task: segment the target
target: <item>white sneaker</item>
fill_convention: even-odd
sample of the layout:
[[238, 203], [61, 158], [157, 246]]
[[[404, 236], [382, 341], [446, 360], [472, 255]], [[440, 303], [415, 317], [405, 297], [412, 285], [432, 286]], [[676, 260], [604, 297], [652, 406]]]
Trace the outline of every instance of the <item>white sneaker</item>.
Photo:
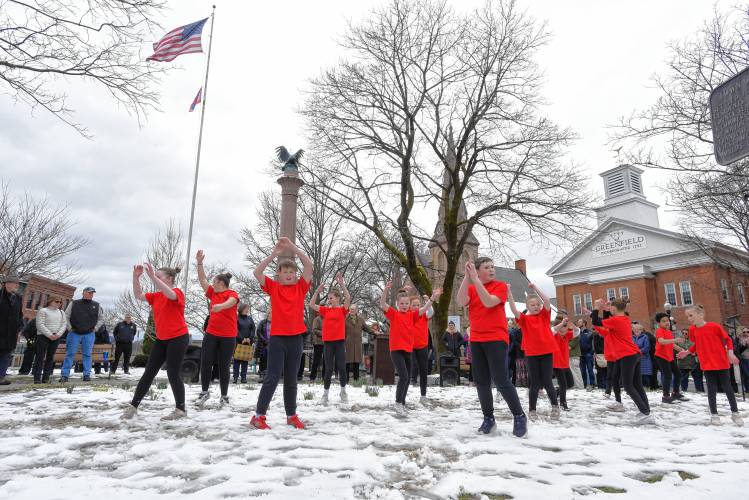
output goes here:
[[743, 420], [740, 415], [739, 412], [732, 412], [731, 418], [735, 425], [741, 428], [744, 424]]
[[175, 408], [172, 412], [162, 417], [161, 418], [160, 420], [164, 421], [168, 421], [181, 419], [186, 418], [187, 415], [186, 412], [178, 408]]
[[132, 404], [128, 404], [124, 410], [124, 411], [120, 418], [123, 420], [129, 420], [135, 417], [137, 413], [137, 407], [133, 406]]
[[611, 397], [611, 393], [604, 393], [604, 396], [606, 399], [610, 399]]
[[420, 400], [420, 404], [425, 405], [428, 403], [428, 398], [425, 396], [421, 396], [419, 402]]
[[198, 397], [194, 402], [195, 406], [201, 409], [202, 409], [207, 401], [210, 397], [210, 392], [208, 391], [202, 392], [202, 390]]
[[329, 401], [329, 390], [324, 390], [324, 391], [323, 395], [321, 399], [321, 403], [323, 406], [327, 406]]
[[395, 412], [397, 417], [400, 418], [405, 418], [407, 415], [407, 409], [405, 405], [404, 404], [396, 403], [395, 406]]
[[340, 393], [340, 399], [342, 403], [348, 403], [348, 396], [345, 387], [342, 387]]
[[591, 392], [595, 389], [594, 388], [592, 385], [588, 385], [586, 389], [588, 393], [589, 392]]
[[639, 426], [640, 425], [654, 425], [656, 424], [655, 417], [651, 414], [646, 415], [641, 413], [639, 418], [637, 422]]
[[528, 412], [528, 419], [534, 422], [538, 420], [538, 416], [536, 411], [534, 410]]
[[501, 403], [503, 399], [502, 398], [501, 393], [500, 391], [496, 391], [495, 396], [495, 403]]
[[228, 396], [221, 396], [219, 403], [219, 407], [221, 408], [225, 406], [230, 406], [230, 401]]
[[560, 408], [557, 404], [557, 406], [552, 406], [551, 412], [550, 415], [551, 420], [559, 420], [561, 413]]
[[625, 412], [625, 408], [622, 402], [616, 402], [612, 404], [611, 404], [606, 407], [608, 411], [617, 412]]
[[720, 416], [716, 414], [712, 414], [710, 420], [710, 425], [718, 426], [722, 425], [720, 418]]

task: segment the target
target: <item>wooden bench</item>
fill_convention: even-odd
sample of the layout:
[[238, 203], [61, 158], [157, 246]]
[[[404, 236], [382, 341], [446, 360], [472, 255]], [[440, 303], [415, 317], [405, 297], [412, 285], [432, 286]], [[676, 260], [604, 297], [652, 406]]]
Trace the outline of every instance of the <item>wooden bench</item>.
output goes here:
[[[92, 363], [99, 363], [105, 361], [104, 356], [106, 352], [109, 360], [113, 359], [113, 344], [94, 344], [92, 351]], [[61, 342], [56, 351], [54, 357], [54, 363], [61, 363], [64, 361], [66, 354], [66, 343]], [[82, 355], [80, 346], [74, 357], [74, 363], [82, 362]]]

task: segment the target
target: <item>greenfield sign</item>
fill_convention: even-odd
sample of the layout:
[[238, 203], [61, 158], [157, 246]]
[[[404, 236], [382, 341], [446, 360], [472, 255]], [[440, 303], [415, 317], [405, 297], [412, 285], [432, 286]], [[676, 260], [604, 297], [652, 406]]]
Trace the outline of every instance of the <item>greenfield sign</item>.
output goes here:
[[635, 233], [625, 230], [620, 230], [607, 233], [593, 243], [592, 248], [593, 257], [598, 258], [607, 257], [646, 248], [647, 242], [644, 235]]
[[709, 100], [715, 156], [717, 162], [721, 165], [727, 165], [749, 156], [749, 67], [712, 90]]

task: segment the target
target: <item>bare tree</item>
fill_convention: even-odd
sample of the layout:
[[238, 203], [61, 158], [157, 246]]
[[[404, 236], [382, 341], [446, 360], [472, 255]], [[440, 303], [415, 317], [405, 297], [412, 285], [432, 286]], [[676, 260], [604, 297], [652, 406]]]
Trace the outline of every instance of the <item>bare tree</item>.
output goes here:
[[[435, 332], [446, 328], [447, 313], [465, 244], [473, 231], [481, 231], [492, 252], [505, 251], [514, 240], [532, 238], [540, 244], [554, 244], [578, 229], [590, 198], [579, 192], [585, 184], [579, 169], [562, 164], [565, 148], [574, 138], [573, 132], [556, 125], [540, 113], [542, 74], [535, 61], [536, 51], [549, 40], [544, 26], [537, 23], [510, 0], [489, 1], [484, 7], [465, 15], [451, 10], [444, 1], [395, 0], [371, 13], [366, 21], [349, 27], [341, 42], [350, 57], [312, 80], [310, 94], [301, 112], [308, 120], [313, 155], [319, 159], [319, 167], [305, 170], [306, 177], [316, 179], [327, 188], [316, 193], [329, 209], [373, 235], [388, 250], [421, 292], [430, 294], [432, 286], [417, 253], [417, 241], [437, 243], [446, 260], [442, 297], [435, 308]], [[437, 230], [445, 236], [437, 241], [411, 218], [418, 204], [437, 209], [437, 203], [445, 208], [444, 225]]]
[[9, 95], [35, 108], [40, 107], [74, 128], [84, 136], [88, 135], [85, 127], [73, 121], [74, 110], [68, 106], [66, 92], [58, 86], [61, 79], [67, 81], [86, 80], [105, 88], [114, 100], [139, 119], [157, 107], [158, 95], [151, 87], [165, 69], [146, 63], [139, 48], [146, 38], [152, 39], [153, 30], [157, 25], [153, 19], [166, 6], [163, 0], [91, 0], [85, 1], [63, 0], [0, 0], [0, 80]]
[[77, 277], [78, 267], [68, 258], [88, 243], [84, 237], [71, 234], [76, 222], [71, 218], [69, 205], [56, 205], [46, 197], [36, 197], [27, 191], [18, 195], [13, 194], [8, 183], [0, 180], [0, 272], [14, 271], [20, 274], [37, 274], [61, 281]]

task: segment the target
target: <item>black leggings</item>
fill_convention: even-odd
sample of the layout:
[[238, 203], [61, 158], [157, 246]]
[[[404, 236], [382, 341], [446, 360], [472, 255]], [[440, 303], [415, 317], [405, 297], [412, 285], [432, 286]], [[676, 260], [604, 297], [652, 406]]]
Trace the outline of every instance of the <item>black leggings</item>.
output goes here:
[[390, 351], [391, 358], [396, 372], [398, 376], [398, 380], [396, 390], [396, 403], [400, 403], [405, 405], [406, 397], [410, 380], [410, 363], [411, 353], [401, 350]]
[[131, 404], [137, 408], [148, 391], [154, 379], [165, 362], [169, 381], [175, 401], [175, 407], [185, 411], [185, 390], [183, 381], [181, 377], [181, 367], [189, 342], [189, 337], [187, 333], [178, 337], [166, 340], [156, 339], [153, 345], [143, 374], [137, 385]]
[[606, 374], [607, 379], [606, 394], [611, 394], [613, 388], [616, 402], [621, 403], [621, 373], [619, 361], [607, 361]]
[[341, 387], [345, 387], [347, 382], [346, 357], [345, 350], [345, 340], [339, 340], [335, 341], [328, 341], [324, 343], [324, 348], [323, 352], [324, 360], [324, 387], [326, 391], [330, 388], [334, 366], [337, 370], [340, 384]]
[[634, 354], [629, 356], [624, 357], [617, 361], [620, 369], [623, 388], [636, 405], [640, 412], [646, 415], [650, 415], [650, 409], [648, 399], [642, 382], [641, 369], [641, 354]]
[[738, 412], [737, 404], [734, 392], [730, 382], [729, 368], [722, 370], [703, 370], [707, 385], [708, 400], [711, 414], [717, 414], [716, 394], [719, 386], [728, 399], [730, 407], [732, 412]]
[[561, 405], [566, 406], [566, 395], [568, 384], [567, 377], [567, 373], [568, 369], [560, 369], [554, 368], [553, 372], [557, 380], [558, 385], [559, 389], [558, 397]]
[[346, 364], [347, 374], [350, 372], [352, 373], [352, 376], [355, 381], [358, 381], [360, 377], [360, 362], [350, 362]]
[[[553, 369], [553, 355], [550, 353], [548, 354], [533, 356], [526, 356], [529, 380], [529, 411], [535, 411], [537, 403], [538, 393], [541, 388], [545, 388], [552, 406], [557, 406], [558, 402], [556, 393], [552, 379]], [[563, 373], [560, 378], [564, 378]], [[565, 389], [566, 387], [566, 379], [565, 381]]]
[[202, 343], [201, 354], [201, 379], [202, 391], [208, 391], [212, 377], [212, 369], [218, 359], [218, 367], [221, 395], [227, 396], [230, 378], [230, 368], [233, 355], [236, 344], [236, 337], [221, 337], [206, 332]]
[[36, 350], [33, 368], [33, 373], [34, 379], [41, 379], [48, 380], [53, 372], [54, 364], [54, 356], [61, 339], [51, 340], [46, 336], [39, 334], [37, 337], [35, 349]]
[[515, 417], [524, 413], [515, 387], [510, 381], [508, 373], [507, 360], [507, 343], [502, 341], [477, 342], [471, 341], [470, 345], [472, 356], [472, 370], [482, 411], [485, 417], [494, 417], [494, 399], [492, 395], [491, 386], [492, 380]]
[[[428, 347], [420, 349], [414, 349], [412, 356], [414, 359], [414, 367], [418, 373], [420, 385], [420, 390], [421, 396], [426, 396], [427, 392], [428, 358]], [[415, 374], [412, 374], [413, 378], [416, 379]]]
[[[662, 384], [663, 396], [667, 398], [669, 397], [672, 383], [672, 380], [681, 381], [681, 374], [676, 359], [672, 360], [670, 362], [656, 355], [655, 360], [662, 374]], [[674, 394], [680, 393], [678, 384], [674, 390]]]
[[258, 398], [256, 409], [256, 413], [261, 416], [266, 414], [268, 407], [283, 373], [283, 395], [285, 411], [287, 416], [292, 416], [296, 414], [297, 384], [297, 376], [303, 349], [303, 337], [301, 333], [296, 335], [277, 335], [271, 336], [268, 344], [267, 361], [267, 371]]

